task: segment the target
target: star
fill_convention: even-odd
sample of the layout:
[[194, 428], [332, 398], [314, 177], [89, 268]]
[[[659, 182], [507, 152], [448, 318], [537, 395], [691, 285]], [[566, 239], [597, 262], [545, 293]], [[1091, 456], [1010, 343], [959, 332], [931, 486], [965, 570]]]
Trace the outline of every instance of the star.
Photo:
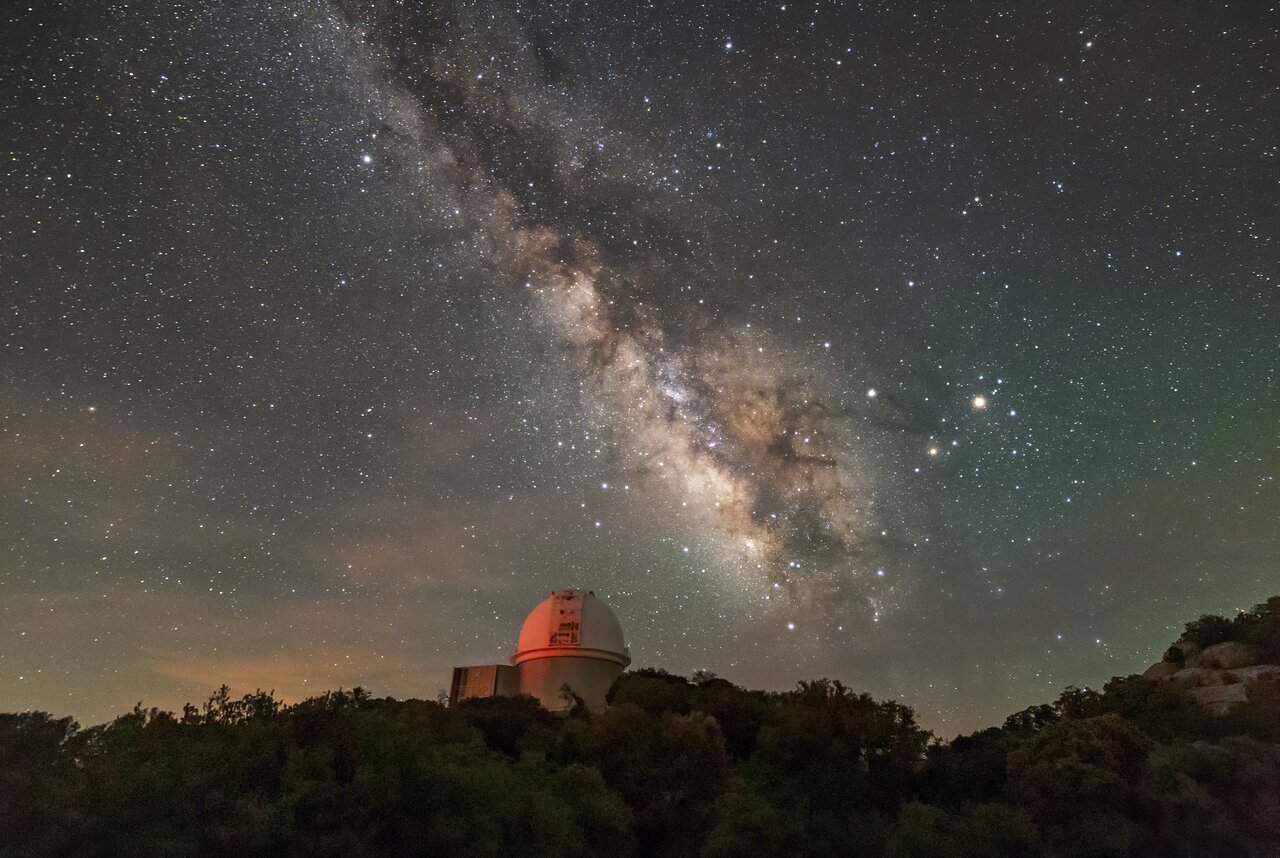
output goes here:
[[[177, 709], [204, 684], [305, 695], [362, 684], [376, 695], [432, 699], [455, 664], [509, 650], [523, 614], [548, 591], [579, 586], [609, 595], [640, 667], [721, 670], [746, 686], [783, 690], [820, 672], [876, 696], [900, 696], [940, 732], [1002, 724], [1011, 700], [1042, 700], [1046, 627], [1090, 652], [1055, 646], [1054, 674], [1100, 685], [1113, 672], [1141, 670], [1188, 614], [1187, 593], [1210, 594], [1190, 611], [1233, 613], [1266, 598], [1280, 554], [1275, 337], [1272, 48], [1246, 4], [1217, 4], [1209, 17], [1170, 16], [1153, 5], [1037, 15], [915, 16], [877, 4], [662, 6], [614, 19], [555, 4], [362, 4], [324, 1], [263, 18], [247, 4], [207, 4], [177, 25], [134, 4], [10, 4], [0, 44], [12, 75], [0, 137], [6, 154], [0, 244], [6, 312], [0, 488], [6, 507], [0, 669], [0, 711], [48, 711], [102, 724], [136, 701]], [[1016, 675], [981, 681], [1006, 652], [1019, 652]], [[808, 628], [772, 647], [789, 619]], [[1144, 48], [1115, 57], [1100, 40]]]

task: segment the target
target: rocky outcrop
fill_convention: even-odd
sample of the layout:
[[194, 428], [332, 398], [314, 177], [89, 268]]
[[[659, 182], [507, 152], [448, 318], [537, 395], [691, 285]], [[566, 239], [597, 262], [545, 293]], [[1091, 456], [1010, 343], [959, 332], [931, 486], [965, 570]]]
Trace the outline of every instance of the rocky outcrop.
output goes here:
[[1235, 640], [1208, 646], [1188, 661], [1188, 665], [1193, 667], [1217, 670], [1227, 670], [1257, 664], [1262, 654], [1257, 648]]
[[1180, 640], [1173, 644], [1165, 655], [1164, 660], [1181, 666], [1194, 661], [1201, 651], [1200, 646], [1192, 641]]
[[1216, 686], [1233, 683], [1239, 680], [1230, 680], [1225, 672], [1205, 668], [1191, 667], [1176, 671], [1169, 679], [1180, 688], [1187, 689], [1209, 686]]
[[1243, 682], [1280, 682], [1280, 665], [1274, 664], [1257, 664], [1233, 669], [1229, 672]]
[[1191, 692], [1199, 705], [1215, 715], [1225, 715], [1231, 707], [1248, 699], [1248, 687], [1244, 682], [1227, 685], [1217, 685], [1198, 688]]
[[1272, 688], [1280, 688], [1280, 665], [1259, 663], [1260, 653], [1256, 648], [1240, 642], [1220, 643], [1201, 649], [1192, 643], [1180, 641], [1171, 648], [1164, 661], [1153, 664], [1142, 676], [1150, 681], [1170, 684], [1186, 692], [1207, 710], [1217, 715], [1226, 714], [1232, 707], [1249, 699], [1251, 692], [1261, 684], [1275, 684]]
[[1162, 661], [1154, 664], [1142, 674], [1143, 678], [1154, 681], [1168, 679], [1172, 677], [1181, 669], [1179, 664], [1167, 661]]
[[[1280, 665], [1261, 664], [1245, 666], [1228, 671], [1197, 670], [1202, 673], [1212, 674], [1216, 680], [1191, 688], [1190, 692], [1200, 705], [1217, 715], [1224, 715], [1235, 704], [1244, 702], [1265, 684], [1273, 684], [1273, 688], [1280, 687]], [[1276, 699], [1273, 693], [1270, 698]]]

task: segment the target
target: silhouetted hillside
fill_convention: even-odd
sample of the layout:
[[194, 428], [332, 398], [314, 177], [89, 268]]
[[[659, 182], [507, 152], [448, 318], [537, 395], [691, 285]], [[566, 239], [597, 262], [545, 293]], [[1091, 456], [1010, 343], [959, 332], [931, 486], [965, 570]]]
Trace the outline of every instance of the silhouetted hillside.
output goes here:
[[[1280, 854], [1280, 682], [1252, 681], [1243, 700], [1217, 715], [1199, 703], [1184, 686], [1138, 676], [1111, 679], [1100, 691], [1069, 688], [1055, 701], [1011, 715], [1002, 726], [941, 742], [916, 724], [911, 708], [894, 702], [879, 702], [830, 680], [806, 682], [786, 694], [744, 690], [706, 673], [688, 679], [649, 669], [624, 675], [611, 690], [612, 707], [601, 714], [579, 709], [564, 718], [546, 713], [529, 697], [474, 699], [451, 709], [433, 702], [375, 699], [360, 690], [331, 693], [287, 707], [263, 692], [233, 700], [225, 687], [202, 706], [177, 714], [139, 708], [111, 723], [81, 731], [71, 720], [42, 713], [0, 715], [0, 857], [95, 855], [1270, 856]], [[1193, 644], [1197, 654], [1232, 640], [1280, 663], [1280, 598], [1232, 620], [1205, 616], [1189, 625], [1178, 646]], [[1190, 645], [1169, 656], [1180, 671]]]

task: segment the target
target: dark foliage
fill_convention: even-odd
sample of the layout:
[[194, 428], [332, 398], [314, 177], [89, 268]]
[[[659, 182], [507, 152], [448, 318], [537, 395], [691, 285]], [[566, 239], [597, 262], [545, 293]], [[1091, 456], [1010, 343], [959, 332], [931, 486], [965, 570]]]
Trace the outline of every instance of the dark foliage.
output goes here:
[[1180, 640], [1202, 648], [1229, 641], [1238, 641], [1258, 648], [1263, 662], [1280, 663], [1280, 596], [1276, 596], [1248, 611], [1239, 613], [1234, 619], [1211, 615], [1206, 615], [1187, 624]]
[[[1222, 718], [1208, 715], [1175, 689], [1136, 677], [1114, 678], [1099, 691], [1067, 688], [1056, 702], [1027, 708], [994, 727], [943, 744], [917, 725], [909, 707], [875, 700], [825, 679], [780, 694], [744, 690], [706, 673], [687, 678], [645, 669], [622, 677], [611, 691], [608, 711], [553, 717], [526, 696], [471, 701], [449, 708], [435, 702], [374, 699], [362, 690], [333, 692], [288, 707], [262, 691], [235, 699], [222, 687], [201, 707], [187, 706], [180, 715], [142, 708], [90, 730], [40, 712], [0, 716], [0, 856], [372, 855], [833, 856], [1131, 856], [1158, 855], [1258, 856], [1280, 854], [1280, 693], [1269, 686]], [[1275, 644], [1278, 599], [1234, 619], [1200, 618], [1183, 640], [1219, 642], [1223, 630], [1266, 653]]]

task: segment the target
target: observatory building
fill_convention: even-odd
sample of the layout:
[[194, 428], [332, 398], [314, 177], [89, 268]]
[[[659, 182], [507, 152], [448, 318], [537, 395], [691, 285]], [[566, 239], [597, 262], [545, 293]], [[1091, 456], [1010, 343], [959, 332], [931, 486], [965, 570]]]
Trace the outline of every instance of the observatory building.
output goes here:
[[508, 665], [485, 665], [454, 668], [450, 692], [450, 704], [473, 698], [500, 695], [530, 694], [551, 712], [572, 709], [573, 701], [561, 693], [566, 685], [592, 709], [605, 708], [607, 691], [631, 660], [617, 616], [592, 591], [564, 590], [553, 592], [531, 611], [520, 630], [516, 649]]

